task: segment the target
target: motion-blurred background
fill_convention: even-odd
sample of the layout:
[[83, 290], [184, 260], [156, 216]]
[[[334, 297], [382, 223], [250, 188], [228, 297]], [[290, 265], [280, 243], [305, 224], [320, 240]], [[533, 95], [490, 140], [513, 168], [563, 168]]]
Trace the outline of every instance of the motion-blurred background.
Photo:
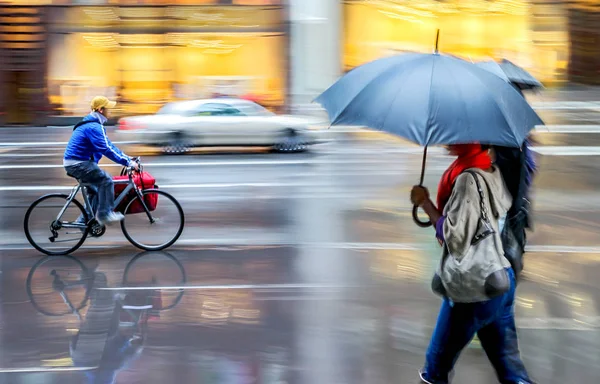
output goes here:
[[548, 86], [560, 86], [573, 82], [588, 84], [600, 84], [600, 47], [599, 43], [600, 2], [589, 0], [566, 1], [556, 0], [345, 0], [2, 0], [0, 8], [0, 124], [39, 124], [57, 117], [80, 116], [87, 112], [88, 101], [93, 95], [104, 94], [119, 101], [119, 115], [155, 113], [165, 102], [221, 95], [246, 96], [273, 110], [283, 110], [308, 103], [342, 73], [370, 60], [405, 51], [431, 51], [436, 28], [441, 30], [440, 51], [473, 60], [506, 58], [525, 68]]

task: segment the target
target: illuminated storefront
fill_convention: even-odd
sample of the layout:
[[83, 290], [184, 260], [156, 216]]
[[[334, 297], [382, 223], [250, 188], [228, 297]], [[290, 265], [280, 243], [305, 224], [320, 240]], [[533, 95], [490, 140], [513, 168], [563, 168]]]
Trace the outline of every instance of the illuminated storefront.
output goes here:
[[4, 6], [0, 3], [0, 124], [26, 124], [44, 114], [47, 106], [46, 98], [45, 71], [47, 53], [46, 48], [46, 42], [47, 36], [45, 26], [46, 15], [43, 7], [32, 7], [28, 6], [16, 7]]
[[[173, 100], [210, 97], [216, 95], [246, 96], [251, 95], [268, 107], [277, 108], [284, 104], [286, 91], [286, 41], [281, 2], [273, 0], [196, 1], [103, 1], [104, 4], [121, 4], [117, 6], [90, 6], [50, 7], [48, 31], [48, 94], [54, 113], [67, 116], [80, 115], [86, 112], [88, 100], [95, 94], [105, 94], [120, 101], [118, 114], [152, 113], [165, 103]], [[164, 7], [160, 4], [178, 4]], [[196, 6], [179, 5], [192, 3]]]
[[463, 1], [453, 0], [445, 1], [425, 0], [421, 1], [397, 0], [345, 0], [344, 5], [344, 69], [348, 70], [358, 65], [377, 58], [405, 51], [431, 52], [433, 48], [436, 30], [441, 29], [440, 51], [473, 60], [506, 58], [521, 65], [546, 82], [563, 81], [569, 57], [568, 52], [569, 45], [565, 11], [563, 3], [550, 1], [500, 0], [489, 1], [477, 0]]

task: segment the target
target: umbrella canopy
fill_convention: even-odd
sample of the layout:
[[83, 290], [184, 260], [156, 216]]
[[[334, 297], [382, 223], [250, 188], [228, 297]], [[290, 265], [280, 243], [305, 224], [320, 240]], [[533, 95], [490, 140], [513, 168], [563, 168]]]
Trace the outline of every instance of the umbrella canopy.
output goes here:
[[365, 126], [398, 135], [422, 145], [471, 143], [475, 142], [514, 147], [520, 147], [530, 130], [543, 122], [522, 96], [506, 80], [478, 66], [455, 57], [436, 54], [409, 53], [373, 61], [354, 69], [340, 79], [315, 100], [327, 110], [332, 125], [352, 125]]
[[492, 60], [484, 61], [475, 63], [476, 65], [493, 73], [502, 78], [506, 81], [511, 83], [519, 89], [522, 90], [530, 90], [538, 88], [543, 88], [543, 84], [534, 77], [528, 72], [522, 68], [507, 60], [503, 59], [500, 63]]
[[519, 86], [519, 88], [523, 90], [530, 89], [539, 88], [543, 88], [543, 84], [528, 72], [522, 68], [516, 65], [509, 60], [503, 59], [499, 64], [502, 69], [507, 76], [510, 80], [512, 82]]
[[497, 62], [492, 60], [476, 62], [474, 64], [492, 73], [501, 78], [505, 81], [510, 83], [511, 81], [503, 70]]

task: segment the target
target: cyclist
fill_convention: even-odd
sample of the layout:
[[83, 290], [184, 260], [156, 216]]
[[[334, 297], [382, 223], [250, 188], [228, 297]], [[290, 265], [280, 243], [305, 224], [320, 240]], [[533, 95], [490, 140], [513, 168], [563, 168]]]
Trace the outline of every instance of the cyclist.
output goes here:
[[[108, 139], [104, 125], [108, 119], [110, 109], [116, 107], [116, 102], [110, 101], [105, 96], [96, 96], [91, 102], [91, 113], [75, 126], [71, 137], [67, 145], [64, 155], [63, 164], [68, 176], [73, 177], [88, 185], [88, 189], [92, 211], [96, 213], [96, 219], [100, 225], [103, 225], [123, 220], [124, 215], [113, 211], [114, 199], [114, 186], [112, 177], [98, 166], [99, 160], [104, 156], [119, 164], [139, 169], [137, 162], [125, 154]], [[78, 221], [83, 221], [83, 217], [79, 217]]]

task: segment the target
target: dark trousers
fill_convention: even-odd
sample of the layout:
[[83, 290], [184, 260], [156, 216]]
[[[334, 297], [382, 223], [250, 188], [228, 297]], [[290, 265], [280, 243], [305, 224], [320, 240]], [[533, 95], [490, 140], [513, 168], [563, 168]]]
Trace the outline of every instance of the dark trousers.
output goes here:
[[65, 167], [68, 175], [78, 179], [82, 182], [92, 186], [87, 188], [91, 203], [92, 212], [97, 212], [97, 217], [101, 219], [107, 217], [109, 213], [113, 211], [114, 199], [114, 184], [112, 178], [107, 172], [102, 170], [95, 162], [89, 161]]
[[486, 354], [496, 371], [500, 383], [505, 384], [531, 383], [520, 356], [514, 316], [515, 280], [514, 272], [509, 267], [508, 271], [511, 281], [511, 289], [503, 295], [488, 301], [475, 303], [453, 303], [447, 299], [443, 301], [436, 325], [426, 356], [426, 364], [422, 375], [427, 381], [437, 384], [447, 384], [449, 380], [448, 376], [453, 369], [456, 361], [464, 347], [477, 335]]

